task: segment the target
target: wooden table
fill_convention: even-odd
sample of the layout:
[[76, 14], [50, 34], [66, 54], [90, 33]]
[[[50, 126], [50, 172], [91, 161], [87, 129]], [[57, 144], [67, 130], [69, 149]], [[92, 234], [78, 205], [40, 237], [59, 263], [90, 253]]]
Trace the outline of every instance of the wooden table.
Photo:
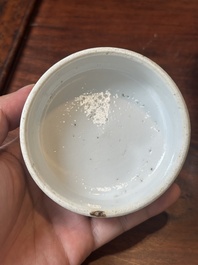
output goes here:
[[107, 264], [162, 265], [193, 265], [198, 264], [198, 106], [198, 0], [192, 0], [137, 0], [111, 0], [103, 1], [97, 0], [93, 1], [83, 0], [44, 0], [35, 2], [33, 15], [24, 32], [22, 40], [11, 61], [12, 65], [4, 83], [4, 88], [8, 92], [14, 91], [27, 84], [36, 82], [39, 77], [54, 63], [60, 59], [76, 51], [86, 48], [100, 46], [110, 46], [126, 48], [141, 53], [155, 61], [165, 69], [174, 80], [180, 89], [188, 106], [192, 127], [192, 138], [189, 153], [185, 164], [178, 178], [182, 191], [182, 196], [170, 209], [133, 229], [98, 250], [87, 259], [84, 264], [103, 265]]

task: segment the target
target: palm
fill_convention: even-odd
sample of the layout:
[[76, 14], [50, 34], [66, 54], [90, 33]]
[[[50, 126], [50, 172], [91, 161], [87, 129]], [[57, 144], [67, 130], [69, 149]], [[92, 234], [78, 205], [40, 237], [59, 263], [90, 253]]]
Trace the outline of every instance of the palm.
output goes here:
[[[140, 223], [152, 216], [158, 214], [175, 201], [179, 195], [179, 188], [174, 184], [162, 197], [152, 204], [144, 209], [124, 217], [107, 219], [98, 219], [90, 218], [75, 214], [60, 207], [43, 194], [30, 177], [25, 168], [22, 158], [19, 145], [19, 140], [15, 141], [0, 149], [0, 264], [6, 265], [7, 264], [54, 264], [52, 265], [60, 264], [79, 264], [94, 250], [112, 239], [123, 232]], [[13, 129], [18, 125], [21, 109], [28, 94], [30, 87], [17, 94], [9, 96], [0, 100], [0, 110], [3, 109], [3, 117], [0, 111], [0, 144], [7, 135], [9, 129]], [[18, 110], [14, 113], [13, 108]], [[6, 103], [9, 99], [9, 105]]]
[[[17, 153], [19, 143], [18, 141], [2, 150], [1, 156], [1, 169], [0, 173], [1, 185], [0, 204], [1, 212], [0, 221], [3, 227], [0, 239], [1, 253], [6, 253], [4, 262], [10, 264], [21, 264], [21, 258], [25, 252], [29, 260], [25, 260], [25, 264], [33, 263], [31, 264], [66, 264], [66, 262], [76, 264], [85, 258], [94, 247], [94, 241], [92, 233], [91, 219], [75, 214], [63, 209], [54, 203], [43, 194], [29, 177], [22, 162], [20, 153]], [[33, 262], [35, 259], [37, 263]]]

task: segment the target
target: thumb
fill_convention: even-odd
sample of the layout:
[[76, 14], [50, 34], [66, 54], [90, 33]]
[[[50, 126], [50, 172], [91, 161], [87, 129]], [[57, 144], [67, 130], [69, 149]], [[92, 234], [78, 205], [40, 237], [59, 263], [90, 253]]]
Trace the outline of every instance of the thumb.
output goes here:
[[33, 86], [34, 85], [28, 85], [13, 93], [3, 96], [0, 97], [0, 145], [1, 145], [7, 136], [8, 132], [18, 127], [19, 125], [21, 114], [25, 101], [31, 90]]

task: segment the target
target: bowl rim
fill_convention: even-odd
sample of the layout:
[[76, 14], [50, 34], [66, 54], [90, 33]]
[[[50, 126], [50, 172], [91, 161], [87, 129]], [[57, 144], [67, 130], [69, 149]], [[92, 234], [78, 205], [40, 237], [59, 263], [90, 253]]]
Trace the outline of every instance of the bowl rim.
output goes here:
[[77, 207], [71, 203], [66, 205], [61, 199], [58, 194], [53, 191], [49, 186], [43, 184], [43, 182], [39, 179], [37, 177], [32, 164], [29, 157], [29, 153], [26, 147], [26, 125], [28, 113], [31, 111], [31, 107], [32, 103], [36, 97], [40, 89], [43, 85], [51, 76], [65, 65], [77, 59], [89, 56], [105, 55], [116, 55], [118, 56], [132, 58], [145, 66], [158, 73], [159, 76], [167, 83], [171, 90], [171, 94], [176, 93], [178, 99], [183, 107], [183, 111], [182, 120], [185, 125], [185, 139], [183, 140], [183, 144], [182, 153], [179, 160], [177, 160], [177, 166], [175, 166], [176, 169], [173, 177], [168, 180], [170, 181], [165, 183], [162, 189], [152, 196], [140, 206], [134, 206], [125, 213], [126, 208], [118, 213], [115, 213], [113, 209], [104, 217], [111, 217], [124, 215], [138, 210], [145, 207], [151, 203], [163, 194], [170, 186], [175, 180], [179, 173], [182, 168], [187, 156], [189, 148], [190, 143], [191, 131], [190, 119], [187, 107], [183, 97], [179, 89], [175, 83], [169, 75], [157, 64], [150, 59], [139, 53], [129, 50], [121, 48], [107, 47], [97, 47], [95, 48], [91, 48], [76, 52], [64, 58], [53, 65], [42, 75], [36, 83], [29, 95], [24, 105], [22, 112], [20, 124], [20, 141], [21, 149], [24, 161], [27, 168], [31, 176], [39, 187], [47, 196], [60, 205], [67, 209], [83, 215], [91, 216], [90, 212], [89, 212], [81, 207]]

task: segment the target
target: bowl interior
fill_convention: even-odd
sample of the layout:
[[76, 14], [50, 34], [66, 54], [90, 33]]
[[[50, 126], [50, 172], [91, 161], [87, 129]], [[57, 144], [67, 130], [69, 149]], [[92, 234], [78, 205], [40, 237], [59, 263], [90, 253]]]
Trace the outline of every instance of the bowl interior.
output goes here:
[[122, 215], [136, 210], [143, 207], [154, 200], [164, 192], [173, 181], [181, 168], [188, 148], [189, 130], [188, 117], [184, 101], [175, 84], [162, 70], [149, 60], [134, 53], [129, 54], [119, 51], [112, 50], [107, 52], [102, 49], [96, 52], [82, 53], [66, 58], [49, 70], [37, 83], [27, 101], [22, 115], [21, 132], [21, 145], [25, 161], [30, 173], [36, 182], [45, 193], [59, 204], [71, 210], [85, 215], [110, 216]]

